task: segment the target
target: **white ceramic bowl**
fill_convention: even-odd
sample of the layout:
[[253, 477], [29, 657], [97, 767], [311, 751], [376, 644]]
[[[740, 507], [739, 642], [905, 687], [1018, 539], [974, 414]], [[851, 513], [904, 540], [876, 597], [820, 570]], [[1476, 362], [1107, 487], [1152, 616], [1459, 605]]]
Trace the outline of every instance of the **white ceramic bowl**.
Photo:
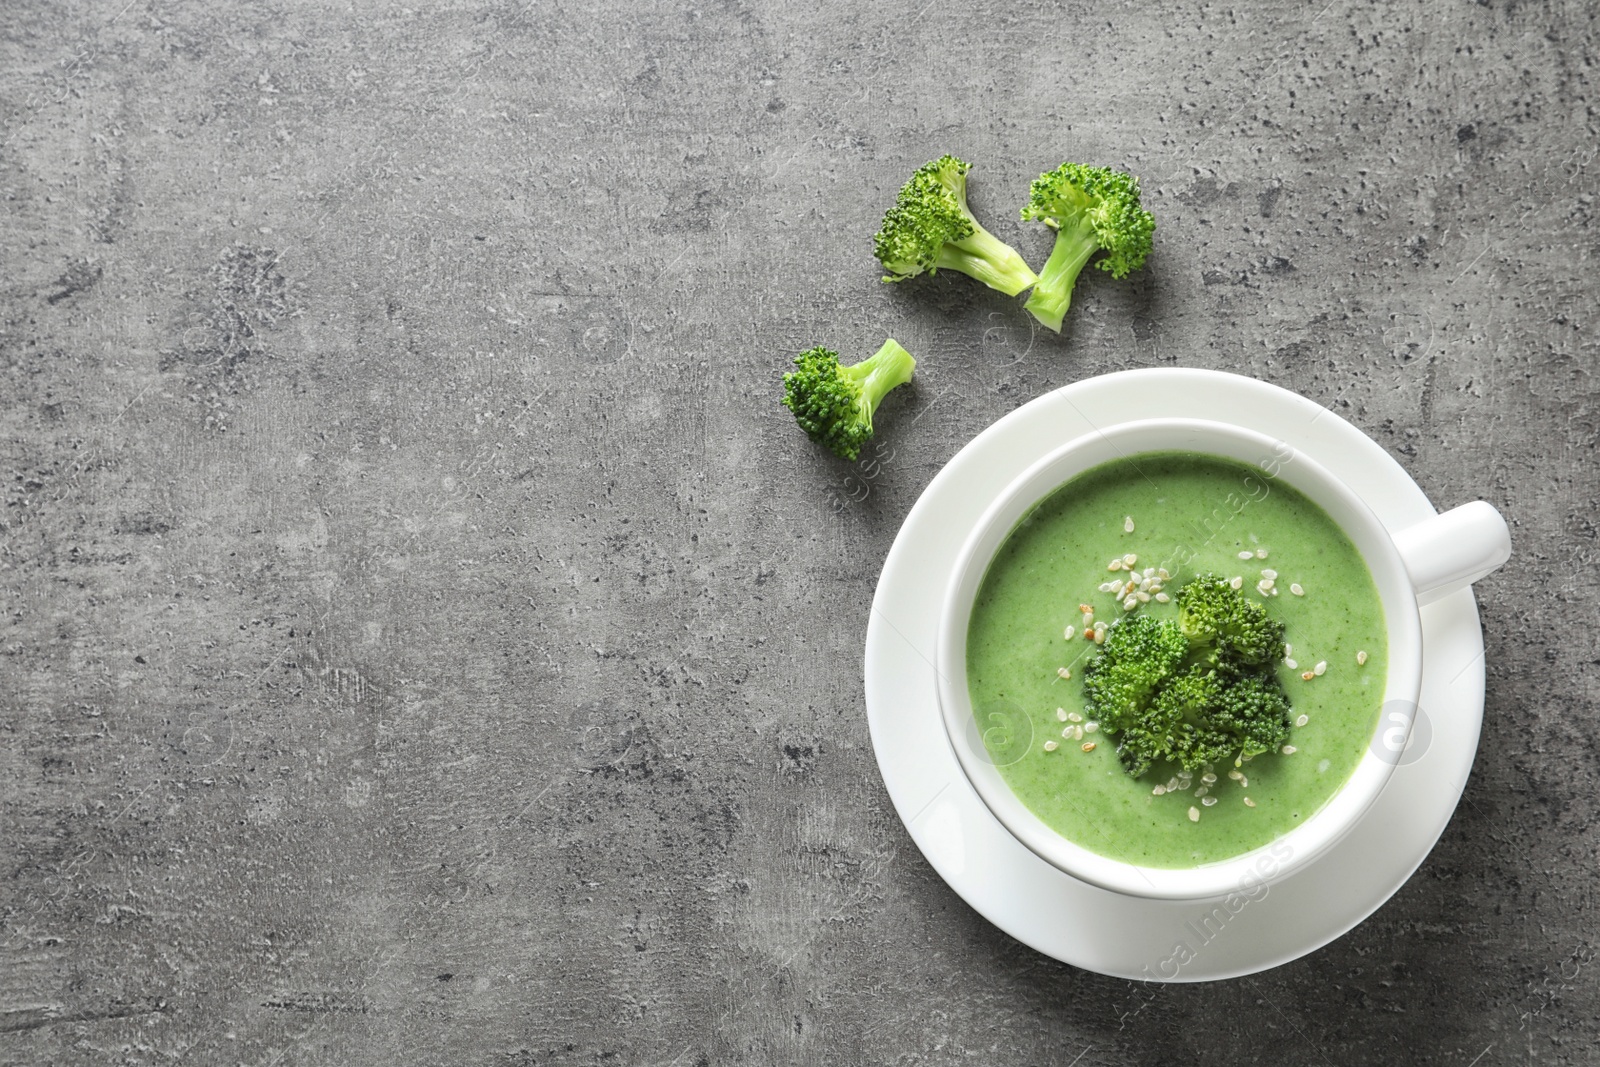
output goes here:
[[1345, 784], [1305, 822], [1268, 845], [1222, 861], [1184, 869], [1145, 867], [1107, 858], [1071, 842], [1048, 827], [1015, 796], [994, 763], [975, 723], [966, 677], [967, 634], [973, 603], [991, 560], [1017, 525], [1042, 501], [1075, 476], [1104, 463], [1149, 452], [1178, 451], [1212, 454], [1256, 467], [1264, 484], [1279, 478], [1318, 504], [1345, 532], [1363, 556], [1380, 595], [1388, 634], [1388, 667], [1383, 707], [1414, 710], [1421, 680], [1422, 652], [1418, 605], [1490, 573], [1509, 557], [1509, 535], [1500, 513], [1484, 502], [1469, 504], [1392, 535], [1350, 487], [1283, 442], [1241, 427], [1201, 420], [1159, 419], [1129, 423], [1081, 437], [1045, 455], [1010, 484], [979, 520], [963, 546], [948, 585], [940, 619], [936, 664], [943, 722], [962, 768], [984, 803], [1007, 830], [1036, 854], [1071, 876], [1115, 892], [1158, 899], [1209, 899], [1277, 880], [1323, 853], [1354, 825], [1382, 790], [1405, 743], [1411, 716], [1378, 725], [1375, 741]]

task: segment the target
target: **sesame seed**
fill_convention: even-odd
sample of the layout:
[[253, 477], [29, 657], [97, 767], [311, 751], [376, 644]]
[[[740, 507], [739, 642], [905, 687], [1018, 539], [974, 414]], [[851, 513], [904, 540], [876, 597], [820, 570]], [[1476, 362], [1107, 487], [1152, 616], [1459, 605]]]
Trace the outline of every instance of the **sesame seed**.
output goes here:
[[1061, 679], [1068, 680], [1071, 678], [1071, 671], [1066, 667], [1060, 667], [1056, 672]]
[[1275, 580], [1278, 576], [1278, 572], [1274, 569], [1270, 568], [1266, 568], [1261, 571], [1262, 578]]
[[1253, 553], [1248, 550], [1243, 550], [1238, 553], [1238, 558], [1242, 560], [1247, 560], [1253, 558]]
[[1291, 669], [1296, 669], [1298, 666], [1297, 661], [1291, 658], [1286, 658], [1284, 662], [1287, 667]]
[[1209, 796], [1202, 799], [1201, 803], [1205, 806], [1209, 807], [1214, 805], [1218, 802], [1218, 798]]
[[1164, 795], [1166, 791], [1164, 786], [1160, 785], [1156, 785], [1152, 790], [1152, 794], [1156, 796]]
[[1094, 609], [1092, 605], [1088, 604], [1081, 604], [1079, 606], [1080, 613], [1088, 616], [1092, 616]]
[[1228, 772], [1228, 777], [1233, 780], [1239, 780], [1243, 777], [1242, 772], [1236, 769], [1233, 769]]
[[1256, 550], [1255, 555], [1259, 559], [1266, 559], [1268, 555], [1268, 550], [1264, 548], [1260, 548]]
[[1108, 565], [1108, 570], [1113, 572], [1123, 570], [1123, 564], [1120, 559], [1113, 559]]
[[1083, 717], [1079, 713], [1071, 712], [1066, 715], [1067, 720], [1075, 723], [1079, 723], [1083, 721]]
[[1368, 654], [1363, 650], [1357, 652], [1356, 659], [1358, 665], [1363, 665], [1367, 662]]
[[1147, 579], [1151, 579], [1156, 577], [1155, 568], [1146, 567], [1142, 573], [1142, 576]]
[[1302, 680], [1309, 681], [1316, 677], [1315, 673], [1312, 671], [1306, 671], [1301, 674]]
[[1166, 791], [1171, 792], [1179, 791], [1179, 778], [1173, 777], [1165, 786]]
[[1318, 662], [1313, 669], [1314, 675], [1319, 676], [1323, 675], [1327, 669], [1327, 662], [1324, 660]]
[[1043, 747], [1044, 751], [1049, 752], [1055, 751], [1059, 747], [1057, 742], [1053, 740], [1045, 741], [1042, 747]]
[[1141, 590], [1133, 595], [1140, 603], [1150, 602], [1152, 596], [1147, 592]]
[[1191, 822], [1198, 822], [1200, 815], [1199, 809], [1197, 807], [1191, 806], [1188, 812], [1188, 815]]
[[1286, 643], [1284, 647], [1284, 654], [1286, 658], [1292, 655], [1292, 644]]
[[1125, 517], [1124, 525], [1123, 528], [1125, 533], [1130, 533], [1134, 532], [1135, 526], [1134, 519], [1130, 516]]
[[1071, 740], [1073, 727], [1070, 724], [1063, 728], [1060, 736], [1064, 739]]
[[1137, 555], [1133, 553], [1128, 553], [1121, 558], [1124, 565], [1131, 569], [1137, 561]]
[[1056, 717], [1058, 721], [1064, 722], [1068, 721], [1068, 714], [1064, 708], [1057, 707], [1056, 712]]
[[1205, 785], [1201, 785], [1195, 789], [1194, 794], [1196, 798], [1204, 797], [1209, 791], [1209, 787]]
[[1121, 610], [1125, 612], [1130, 611], [1138, 604], [1136, 597], [1130, 595], [1123, 600], [1121, 604]]
[[1238, 590], [1242, 588], [1243, 582], [1242, 576], [1235, 576], [1229, 583], [1234, 590]]
[[1102, 593], [1106, 593], [1120, 588], [1120, 583], [1115, 580], [1102, 583], [1098, 586], [1098, 591]]
[[1243, 803], [1248, 807], [1254, 808], [1256, 806], [1254, 801], [1249, 797], [1247, 796], [1243, 798]]
[[1218, 780], [1215, 774], [1216, 773], [1208, 772], [1202, 775], [1201, 780], [1202, 782], [1208, 784], [1206, 785], [1213, 784]]
[[1301, 714], [1296, 719], [1294, 724], [1298, 727], [1305, 727], [1309, 722], [1309, 716], [1305, 714]]
[[1084, 724], [1084, 729], [1086, 733], [1093, 733], [1098, 731], [1100, 725], [1095, 721], [1091, 720]]
[[1076, 632], [1075, 627], [1068, 625], [1064, 631], [1064, 639], [1070, 640], [1074, 637]]
[[1164, 568], [1157, 568], [1157, 577], [1163, 580], [1166, 580], [1170, 578], [1169, 572]]
[[1272, 591], [1274, 582], [1270, 579], [1261, 579], [1257, 584], [1256, 588], [1259, 593], [1264, 596], [1269, 595]]
[[1290, 588], [1291, 593], [1296, 596], [1304, 596], [1304, 588], [1298, 583], [1291, 583]]
[[1295, 745], [1284, 745], [1280, 750], [1281, 753], [1285, 755], [1294, 755], [1298, 750]]
[[1103, 644], [1105, 639], [1105, 630], [1097, 628], [1094, 632], [1094, 640], [1096, 644]]
[[1155, 601], [1162, 603], [1166, 603], [1170, 601], [1170, 596], [1162, 591], [1155, 596]]
[[1081, 746], [1081, 750], [1086, 753], [1094, 751], [1096, 747], [1095, 742], [1090, 741], [1085, 743]]

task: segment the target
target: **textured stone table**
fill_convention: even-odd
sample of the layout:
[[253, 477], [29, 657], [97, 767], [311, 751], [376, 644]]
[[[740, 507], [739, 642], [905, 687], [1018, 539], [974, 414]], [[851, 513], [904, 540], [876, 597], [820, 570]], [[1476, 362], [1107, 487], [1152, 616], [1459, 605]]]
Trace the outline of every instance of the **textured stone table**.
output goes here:
[[[0, 1062], [20, 1064], [1449, 1064], [1596, 1063], [1597, 1022], [1596, 475], [1596, 9], [1587, 3], [1069, 4], [830, 3], [802, 13], [751, 5], [270, 3], [12, 1], [0, 9], [0, 596]], [[1375, 436], [1439, 503], [1486, 497], [1512, 520], [1517, 556], [1479, 590], [1488, 647], [1488, 708], [1479, 760], [1455, 819], [1419, 873], [1373, 918], [1330, 947], [1272, 973], [1207, 987], [1151, 988], [1080, 972], [1024, 949], [967, 909], [921, 858], [889, 806], [867, 741], [860, 656], [874, 578], [900, 521], [941, 464], [993, 419], [1053, 387], [1118, 368], [1166, 365], [1233, 369], [1302, 391]], [[1065, 158], [1121, 163], [1140, 173], [1161, 230], [1148, 269], [1127, 281], [1087, 277], [1063, 337], [1038, 334], [1018, 304], [956, 276], [881, 286], [867, 237], [909, 168], [946, 149], [971, 159], [974, 210], [1037, 261], [1048, 236], [1015, 220], [1029, 178]], [[895, 456], [875, 478], [817, 452], [776, 403], [777, 377], [795, 351], [818, 342], [863, 355], [891, 334], [919, 355], [919, 377], [879, 417]]]

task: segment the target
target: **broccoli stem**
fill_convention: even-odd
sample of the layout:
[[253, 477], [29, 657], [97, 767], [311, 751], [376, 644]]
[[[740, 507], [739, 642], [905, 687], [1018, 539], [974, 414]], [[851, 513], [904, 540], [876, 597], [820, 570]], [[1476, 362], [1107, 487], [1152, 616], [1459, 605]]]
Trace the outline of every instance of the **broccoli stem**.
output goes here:
[[1014, 296], [1035, 283], [1037, 277], [1017, 251], [974, 222], [974, 232], [961, 240], [945, 243], [935, 259], [935, 269], [951, 269], [965, 274], [1009, 296]]
[[873, 414], [883, 399], [892, 389], [911, 380], [913, 376], [915, 361], [911, 354], [894, 339], [888, 339], [874, 355], [856, 364], [840, 368], [840, 376], [856, 384], [860, 391], [858, 410], [863, 421], [870, 427]]
[[1087, 224], [1060, 229], [1053, 250], [1025, 307], [1041, 324], [1058, 333], [1071, 304], [1072, 292], [1079, 274], [1088, 261], [1101, 247], [1092, 227]]

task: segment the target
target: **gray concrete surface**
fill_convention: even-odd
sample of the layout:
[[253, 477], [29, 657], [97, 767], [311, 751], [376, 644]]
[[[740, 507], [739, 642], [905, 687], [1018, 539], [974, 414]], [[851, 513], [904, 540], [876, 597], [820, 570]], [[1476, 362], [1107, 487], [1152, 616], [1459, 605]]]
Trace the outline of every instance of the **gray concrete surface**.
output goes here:
[[[0, 1061], [9, 1064], [1450, 1064], [1597, 1063], [1596, 563], [1596, 10], [1581, 0], [1418, 4], [828, 3], [784, 11], [727, 0], [697, 4], [13, 2], [0, 7], [0, 523]], [[931, 871], [894, 816], [871, 756], [860, 657], [874, 578], [898, 525], [938, 467], [986, 424], [1044, 391], [1100, 372], [1157, 364], [1252, 373], [1331, 405], [1391, 450], [1439, 503], [1487, 497], [1513, 521], [1516, 559], [1480, 589], [1488, 648], [1488, 709], [1479, 761], [1454, 820], [1418, 875], [1368, 923], [1311, 957], [1245, 981], [1157, 990], [1078, 971], [1027, 951], [974, 914]], [[909, 168], [946, 149], [972, 159], [974, 209], [1037, 260], [1047, 237], [1013, 220], [1028, 178], [1065, 158], [1123, 163], [1142, 175], [1161, 230], [1148, 270], [1126, 282], [1088, 277], [1063, 337], [1037, 336], [1017, 304], [957, 277], [883, 287], [867, 239]], [[862, 472], [814, 450], [775, 401], [785, 361], [812, 342], [864, 353], [890, 334], [920, 356], [920, 379], [879, 418], [895, 458], [851, 501]]]

